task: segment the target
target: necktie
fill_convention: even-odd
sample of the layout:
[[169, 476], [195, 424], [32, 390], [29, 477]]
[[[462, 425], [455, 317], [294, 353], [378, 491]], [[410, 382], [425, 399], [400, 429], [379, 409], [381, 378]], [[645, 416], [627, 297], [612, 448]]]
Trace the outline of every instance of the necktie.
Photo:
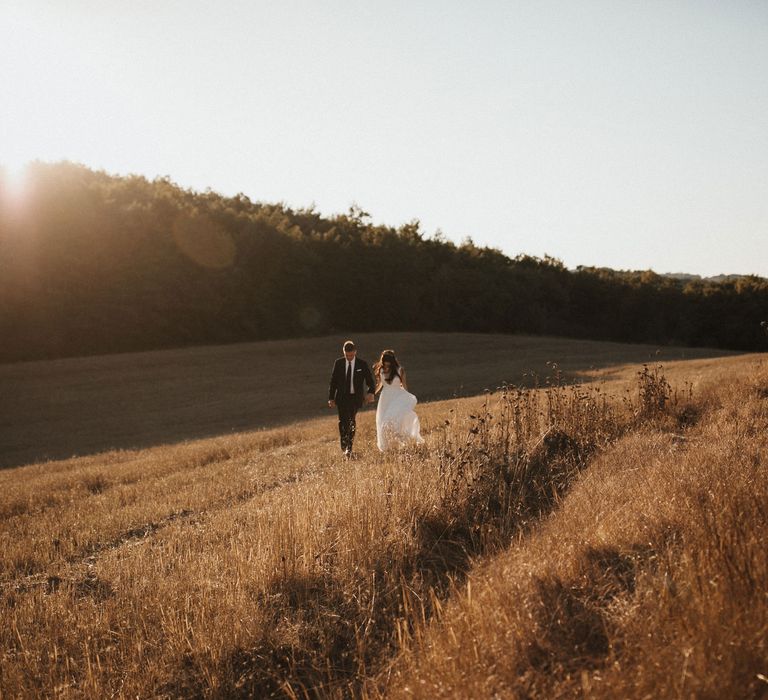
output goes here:
[[351, 381], [352, 373], [352, 367], [351, 362], [348, 362], [347, 367], [346, 378], [346, 382], [347, 392], [352, 393]]

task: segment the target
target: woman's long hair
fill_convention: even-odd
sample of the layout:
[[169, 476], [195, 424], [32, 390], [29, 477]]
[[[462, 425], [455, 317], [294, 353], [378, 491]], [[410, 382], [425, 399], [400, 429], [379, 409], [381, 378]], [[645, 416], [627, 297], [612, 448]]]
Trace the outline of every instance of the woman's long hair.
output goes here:
[[394, 350], [388, 349], [382, 352], [379, 361], [374, 366], [374, 375], [378, 376], [379, 373], [383, 366], [384, 362], [390, 362], [390, 370], [389, 375], [384, 377], [385, 381], [390, 384], [396, 375], [400, 378], [400, 366], [396, 358]]

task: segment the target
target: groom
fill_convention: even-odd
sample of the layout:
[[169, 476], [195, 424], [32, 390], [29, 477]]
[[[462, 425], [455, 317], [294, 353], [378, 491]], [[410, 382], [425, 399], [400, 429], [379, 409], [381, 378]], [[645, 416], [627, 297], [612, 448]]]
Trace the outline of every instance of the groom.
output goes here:
[[[363, 403], [371, 403], [374, 399], [375, 385], [370, 369], [365, 361], [356, 357], [356, 345], [350, 340], [346, 340], [343, 345], [344, 357], [338, 358], [335, 362], [330, 381], [328, 407], [337, 407], [339, 418], [339, 429], [341, 448], [347, 458], [351, 457], [353, 443], [356, 427], [356, 413], [362, 407]], [[368, 391], [364, 390], [366, 384]]]

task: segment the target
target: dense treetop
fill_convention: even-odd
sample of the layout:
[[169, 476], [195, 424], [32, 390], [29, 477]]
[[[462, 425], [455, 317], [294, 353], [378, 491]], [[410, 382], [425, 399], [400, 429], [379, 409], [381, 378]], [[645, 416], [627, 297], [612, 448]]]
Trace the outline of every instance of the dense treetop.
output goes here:
[[284, 205], [253, 202], [242, 193], [233, 197], [182, 189], [167, 178], [117, 177], [69, 163], [31, 165], [23, 198], [0, 197], [0, 361], [88, 354], [353, 331], [424, 330], [546, 334], [640, 342], [698, 345], [747, 350], [765, 349], [766, 335], [760, 323], [768, 316], [768, 280], [751, 276], [712, 281], [592, 268], [567, 269], [556, 259], [523, 255], [511, 258], [494, 249], [476, 246], [469, 238], [458, 246], [439, 235], [426, 236], [416, 220], [397, 228], [371, 224], [368, 214], [354, 206], [346, 214], [325, 218], [312, 209], [294, 210]]

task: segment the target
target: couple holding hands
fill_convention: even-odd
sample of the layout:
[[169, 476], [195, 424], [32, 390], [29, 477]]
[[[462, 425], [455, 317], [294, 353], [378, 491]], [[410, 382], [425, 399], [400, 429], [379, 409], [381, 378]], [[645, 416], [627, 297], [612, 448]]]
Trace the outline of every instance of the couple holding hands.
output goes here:
[[379, 398], [376, 414], [377, 446], [382, 451], [398, 448], [410, 442], [422, 443], [419, 420], [414, 410], [417, 402], [416, 397], [408, 392], [404, 368], [400, 366], [393, 350], [384, 350], [372, 372], [365, 361], [357, 357], [357, 350], [353, 341], [347, 339], [342, 346], [344, 355], [335, 361], [330, 381], [328, 407], [338, 409], [341, 449], [347, 458], [351, 457], [356, 425], [356, 413], [366, 403], [372, 403], [377, 393]]

